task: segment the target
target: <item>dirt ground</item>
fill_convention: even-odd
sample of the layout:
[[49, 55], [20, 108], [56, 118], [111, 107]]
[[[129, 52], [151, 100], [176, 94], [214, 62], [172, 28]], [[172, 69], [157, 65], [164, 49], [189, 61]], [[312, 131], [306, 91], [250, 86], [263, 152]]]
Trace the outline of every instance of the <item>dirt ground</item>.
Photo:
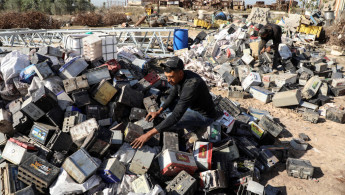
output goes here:
[[[239, 102], [243, 108], [247, 109], [250, 107], [269, 111], [274, 118], [278, 119], [285, 129], [281, 134], [276, 144], [286, 145], [290, 147], [289, 153], [289, 157], [309, 160], [315, 168], [314, 171], [313, 180], [309, 180], [294, 178], [288, 176], [285, 168], [285, 164], [280, 163], [272, 170], [263, 174], [260, 183], [264, 185], [269, 184], [275, 187], [279, 187], [283, 194], [296, 195], [306, 194], [331, 195], [345, 195], [345, 137], [343, 134], [345, 129], [345, 125], [326, 120], [322, 116], [318, 123], [314, 124], [303, 120], [301, 114], [294, 110], [289, 108], [276, 108], [271, 103], [265, 104], [255, 99], [232, 99], [233, 100]], [[289, 146], [289, 141], [293, 138], [298, 138], [298, 133], [304, 133], [310, 137], [309, 145], [307, 151], [298, 151]], [[337, 106], [345, 106], [345, 96], [334, 98], [333, 103]], [[214, 88], [212, 92], [218, 95], [226, 96], [226, 92], [218, 90]], [[337, 58], [339, 64], [345, 65], [345, 56]]]

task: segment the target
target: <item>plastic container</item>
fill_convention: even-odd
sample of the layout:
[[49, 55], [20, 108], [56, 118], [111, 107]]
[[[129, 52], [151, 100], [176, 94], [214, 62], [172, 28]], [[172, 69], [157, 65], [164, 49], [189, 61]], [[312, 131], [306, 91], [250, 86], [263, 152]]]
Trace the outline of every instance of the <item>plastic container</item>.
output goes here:
[[174, 33], [173, 44], [173, 48], [174, 50], [178, 50], [186, 48], [188, 48], [188, 29], [175, 29]]
[[86, 36], [83, 40], [83, 43], [84, 49], [83, 53], [86, 59], [92, 61], [98, 59], [102, 57], [102, 39], [100, 38], [96, 35], [92, 35], [87, 37]]

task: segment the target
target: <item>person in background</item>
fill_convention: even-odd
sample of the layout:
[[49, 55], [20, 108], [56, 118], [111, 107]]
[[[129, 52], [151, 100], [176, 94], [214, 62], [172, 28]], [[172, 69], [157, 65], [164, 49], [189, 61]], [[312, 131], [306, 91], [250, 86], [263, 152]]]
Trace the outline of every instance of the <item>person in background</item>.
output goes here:
[[[259, 30], [259, 36], [261, 37], [261, 41], [259, 47], [260, 54], [264, 53], [265, 51], [268, 52], [270, 52], [272, 48], [274, 52], [273, 68], [271, 69], [276, 70], [278, 65], [280, 56], [279, 53], [278, 49], [279, 45], [282, 41], [281, 40], [282, 35], [282, 31], [281, 27], [275, 24], [268, 24], [264, 26]], [[269, 40], [273, 40], [273, 45], [266, 48], [266, 44]]]

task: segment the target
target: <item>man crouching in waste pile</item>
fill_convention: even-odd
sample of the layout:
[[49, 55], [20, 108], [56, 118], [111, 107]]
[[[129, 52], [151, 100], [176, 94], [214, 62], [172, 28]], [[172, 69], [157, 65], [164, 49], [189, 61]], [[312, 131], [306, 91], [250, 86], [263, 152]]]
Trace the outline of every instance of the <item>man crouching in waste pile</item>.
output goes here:
[[[282, 41], [281, 42], [282, 31], [281, 27], [275, 24], [267, 24], [259, 30], [259, 36], [261, 37], [261, 41], [259, 47], [260, 54], [264, 53], [265, 51], [269, 53], [272, 47], [274, 51], [274, 56], [273, 65], [272, 69], [277, 69], [277, 68], [279, 61], [280, 56], [279, 53], [278, 49], [279, 45]], [[272, 39], [273, 41], [273, 45], [267, 48], [266, 47], [266, 43]]]
[[167, 60], [167, 62], [161, 65], [164, 70], [164, 73], [169, 83], [173, 86], [168, 97], [161, 107], [157, 112], [149, 112], [145, 119], [151, 121], [162, 113], [162, 112], [173, 104], [174, 100], [178, 99], [177, 103], [170, 115], [157, 126], [145, 134], [134, 140], [131, 144], [133, 148], [141, 148], [145, 142], [146, 142], [154, 135], [163, 131], [171, 131], [184, 128], [190, 131], [192, 131], [206, 127], [213, 123], [216, 117], [216, 113], [215, 106], [206, 84], [198, 74], [188, 70], [184, 70], [184, 63], [179, 57], [172, 57]]

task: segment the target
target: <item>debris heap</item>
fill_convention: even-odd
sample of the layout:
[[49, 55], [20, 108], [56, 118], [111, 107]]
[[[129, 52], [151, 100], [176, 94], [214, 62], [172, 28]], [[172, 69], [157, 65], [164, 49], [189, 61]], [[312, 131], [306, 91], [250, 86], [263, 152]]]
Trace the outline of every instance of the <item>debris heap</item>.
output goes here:
[[[197, 139], [195, 134], [182, 131], [166, 132], [154, 136], [140, 149], [132, 149], [130, 143], [166, 118], [169, 112], [165, 112], [151, 122], [145, 120], [146, 113], [157, 111], [161, 103], [168, 95], [170, 86], [162, 73], [153, 60], [134, 47], [126, 46], [112, 51], [117, 55], [112, 60], [105, 51], [109, 46], [103, 42], [108, 39], [93, 35], [83, 36], [74, 51], [52, 47], [28, 48], [3, 55], [1, 62], [0, 147], [1, 155], [0, 162], [2, 193], [45, 194], [94, 194], [101, 191], [105, 194], [197, 194], [205, 193], [242, 194], [246, 193], [265, 194], [279, 194], [279, 189], [269, 185], [264, 186], [259, 183], [261, 175], [270, 170], [279, 163], [286, 163], [286, 170], [289, 176], [305, 179], [313, 178], [313, 165], [306, 159], [289, 158], [289, 146], [274, 144], [285, 128], [271, 116], [269, 111], [250, 108], [246, 111], [232, 98], [246, 98], [250, 96], [265, 103], [272, 102], [275, 107], [286, 107], [303, 111], [303, 119], [317, 124], [320, 114], [335, 122], [345, 123], [345, 111], [329, 104], [332, 96], [341, 96], [345, 94], [345, 80], [341, 69], [334, 60], [329, 58], [315, 48], [305, 44], [295, 45], [298, 39], [288, 38], [279, 47], [279, 52], [282, 59], [279, 73], [273, 73], [271, 67], [272, 53], [259, 54], [257, 34], [262, 25], [249, 22], [229, 25], [217, 33], [200, 33], [188, 50], [179, 50], [179, 55], [185, 62], [185, 68], [199, 73], [209, 86], [229, 91], [227, 97], [213, 95], [219, 118], [204, 130], [202, 139]], [[302, 134], [297, 138], [293, 138], [290, 143], [294, 150], [307, 150], [309, 136]]]

